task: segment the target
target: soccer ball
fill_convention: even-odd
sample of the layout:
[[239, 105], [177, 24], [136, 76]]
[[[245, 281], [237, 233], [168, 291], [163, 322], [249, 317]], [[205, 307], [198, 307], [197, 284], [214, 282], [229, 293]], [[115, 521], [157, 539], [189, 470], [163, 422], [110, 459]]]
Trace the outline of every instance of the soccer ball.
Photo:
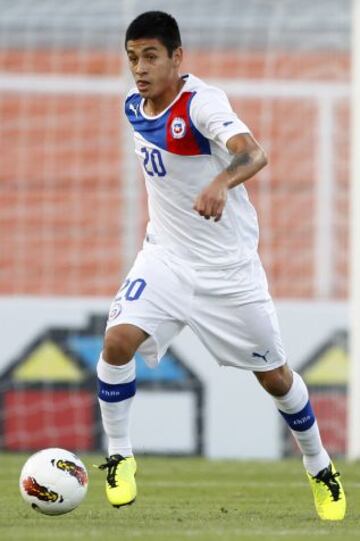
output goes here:
[[21, 495], [26, 502], [35, 510], [47, 515], [59, 515], [70, 512], [78, 506], [84, 498], [86, 494], [88, 485], [88, 476], [86, 468], [80, 459], [74, 454], [66, 450], [58, 448], [49, 448], [40, 451], [34, 454], [27, 460], [22, 469], [19, 482]]

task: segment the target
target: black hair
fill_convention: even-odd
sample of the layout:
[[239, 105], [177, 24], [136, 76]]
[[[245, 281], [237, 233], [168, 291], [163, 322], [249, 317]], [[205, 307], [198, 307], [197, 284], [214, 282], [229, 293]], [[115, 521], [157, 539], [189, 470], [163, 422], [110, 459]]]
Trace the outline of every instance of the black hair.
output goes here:
[[181, 46], [181, 40], [179, 28], [177, 22], [173, 16], [161, 11], [149, 11], [141, 14], [134, 19], [127, 28], [125, 39], [125, 49], [129, 40], [136, 40], [144, 38], [149, 38], [158, 39], [162, 45], [166, 47], [170, 58], [175, 49]]

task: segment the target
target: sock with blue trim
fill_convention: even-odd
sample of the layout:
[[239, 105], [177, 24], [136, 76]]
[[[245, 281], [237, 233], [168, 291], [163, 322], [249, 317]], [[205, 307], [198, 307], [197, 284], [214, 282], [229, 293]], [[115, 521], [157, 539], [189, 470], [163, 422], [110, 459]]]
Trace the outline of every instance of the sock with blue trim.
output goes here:
[[97, 365], [98, 387], [98, 396], [104, 432], [108, 438], [108, 450], [109, 456], [115, 454], [120, 454], [125, 457], [133, 455], [129, 434], [130, 409], [136, 390], [135, 367], [135, 360], [134, 358], [127, 364], [119, 366], [110, 365], [101, 356]]
[[307, 388], [301, 376], [293, 371], [293, 383], [287, 394], [281, 397], [273, 397], [279, 411], [287, 423], [296, 441], [299, 448], [303, 454], [303, 460], [305, 468], [310, 474], [314, 476], [329, 465], [330, 458], [327, 452], [323, 447], [317, 422], [310, 402]]

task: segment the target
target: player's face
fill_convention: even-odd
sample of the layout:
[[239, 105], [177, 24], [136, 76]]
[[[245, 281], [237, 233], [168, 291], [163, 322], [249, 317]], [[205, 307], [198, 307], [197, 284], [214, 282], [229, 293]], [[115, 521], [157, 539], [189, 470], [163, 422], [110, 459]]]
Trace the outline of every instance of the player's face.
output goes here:
[[178, 70], [180, 66], [182, 58], [182, 48], [176, 49], [170, 58], [165, 46], [160, 43], [157, 39], [140, 39], [138, 40], [129, 40], [126, 47], [130, 69], [134, 78], [137, 87], [142, 97], [149, 99], [154, 99], [160, 96], [170, 88], [178, 78]]

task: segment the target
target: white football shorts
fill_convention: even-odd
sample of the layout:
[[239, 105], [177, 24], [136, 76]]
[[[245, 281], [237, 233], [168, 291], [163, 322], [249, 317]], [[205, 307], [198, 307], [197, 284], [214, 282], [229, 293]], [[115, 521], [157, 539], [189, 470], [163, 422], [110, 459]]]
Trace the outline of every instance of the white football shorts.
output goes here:
[[144, 330], [149, 336], [139, 348], [139, 352], [150, 366], [154, 367], [165, 353], [174, 337], [187, 325], [191, 328], [220, 365], [226, 365], [259, 372], [272, 370], [284, 364], [286, 360], [280, 334], [276, 311], [269, 293], [265, 272], [257, 254], [250, 260], [238, 266], [226, 269], [209, 268], [203, 269], [193, 268], [190, 263], [170, 253], [160, 246], [145, 242], [124, 282], [115, 297], [110, 308], [107, 328], [122, 324], [132, 324]]

